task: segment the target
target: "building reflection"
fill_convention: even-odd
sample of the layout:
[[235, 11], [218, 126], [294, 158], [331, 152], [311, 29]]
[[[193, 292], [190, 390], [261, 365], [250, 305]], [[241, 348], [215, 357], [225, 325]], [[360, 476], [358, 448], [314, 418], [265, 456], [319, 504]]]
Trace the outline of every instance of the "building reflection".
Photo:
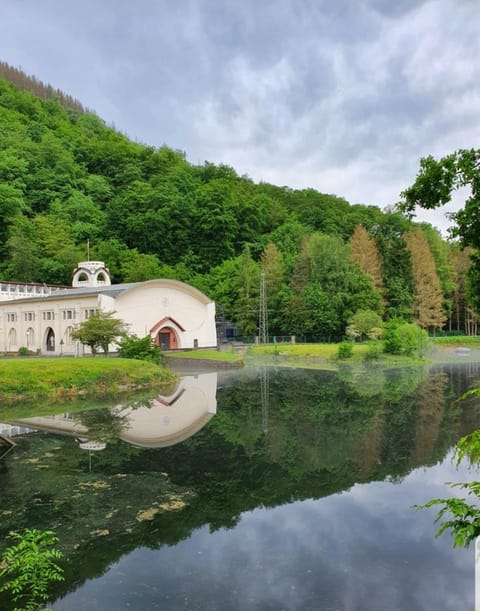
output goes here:
[[182, 376], [170, 395], [160, 395], [141, 405], [120, 405], [107, 409], [90, 410], [76, 414], [64, 413], [52, 416], [41, 416], [19, 420], [2, 426], [4, 437], [13, 437], [24, 431], [32, 432], [32, 430], [73, 436], [81, 448], [91, 451], [104, 449], [109, 440], [117, 438], [136, 446], [148, 448], [160, 448], [174, 445], [187, 439], [203, 428], [216, 412], [217, 372]]

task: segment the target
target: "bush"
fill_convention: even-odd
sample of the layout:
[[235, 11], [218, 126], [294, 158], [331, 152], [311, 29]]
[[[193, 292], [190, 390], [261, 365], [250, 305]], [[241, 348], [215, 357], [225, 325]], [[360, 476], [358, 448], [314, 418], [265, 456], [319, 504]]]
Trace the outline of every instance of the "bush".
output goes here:
[[18, 355], [21, 356], [28, 356], [29, 352], [28, 348], [23, 346], [18, 349]]
[[388, 353], [409, 356], [423, 356], [428, 346], [428, 336], [426, 332], [417, 325], [413, 323], [408, 323], [401, 319], [393, 319], [385, 326], [384, 335], [384, 351]]
[[10, 533], [10, 537], [18, 542], [7, 549], [0, 559], [0, 577], [8, 579], [0, 588], [0, 592], [10, 592], [13, 603], [22, 603], [22, 609], [33, 611], [43, 607], [43, 603], [49, 598], [48, 589], [52, 582], [64, 580], [63, 569], [55, 562], [62, 557], [62, 553], [54, 547], [58, 540], [53, 531], [41, 531], [34, 529], [27, 529], [22, 534], [15, 532]]
[[338, 347], [337, 356], [338, 359], [345, 360], [351, 358], [353, 353], [353, 343], [350, 341], [342, 341], [339, 345]]
[[148, 336], [141, 338], [135, 335], [127, 335], [120, 340], [119, 347], [120, 356], [126, 358], [149, 361], [154, 363], [161, 364], [163, 357], [160, 348], [155, 343], [152, 337]]
[[364, 356], [365, 360], [369, 361], [372, 360], [378, 360], [383, 352], [383, 347], [381, 342], [377, 341], [372, 341], [368, 343], [367, 351]]

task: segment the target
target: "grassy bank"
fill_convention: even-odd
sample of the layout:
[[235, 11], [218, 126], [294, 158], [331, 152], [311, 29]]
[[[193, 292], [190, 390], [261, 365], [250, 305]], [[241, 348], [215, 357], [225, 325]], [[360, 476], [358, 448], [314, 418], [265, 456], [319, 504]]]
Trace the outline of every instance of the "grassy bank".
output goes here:
[[192, 350], [168, 353], [168, 358], [176, 358], [181, 359], [183, 358], [214, 361], [221, 362], [230, 362], [234, 363], [243, 361], [243, 357], [232, 350], [224, 351], [201, 349]]
[[439, 355], [447, 360], [451, 358], [450, 349], [460, 347], [480, 348], [480, 337], [457, 336], [451, 337], [430, 338], [430, 348], [427, 352], [424, 359], [416, 356], [405, 356], [386, 354], [382, 352], [383, 348], [382, 341], [378, 342], [377, 347], [373, 347], [371, 343], [354, 343], [351, 357], [345, 360], [339, 360], [337, 356], [339, 348], [339, 343], [297, 344], [282, 344], [252, 345], [244, 348], [239, 355], [232, 347], [223, 351], [211, 350], [193, 350], [168, 354], [168, 358], [193, 359], [215, 362], [261, 365], [292, 366], [336, 370], [341, 363], [349, 363], [353, 364], [371, 362], [393, 367], [413, 365], [429, 362], [431, 354], [435, 351], [435, 356], [434, 360], [438, 361]]
[[438, 337], [430, 338], [432, 342], [435, 346], [442, 347], [469, 347], [480, 348], [480, 336], [452, 336], [450, 337]]
[[168, 368], [162, 367], [143, 361], [127, 359], [98, 357], [94, 358], [20, 358], [0, 360], [0, 404], [39, 399], [62, 400], [79, 396], [94, 397], [104, 397], [134, 388], [154, 387], [172, 383], [176, 377]]

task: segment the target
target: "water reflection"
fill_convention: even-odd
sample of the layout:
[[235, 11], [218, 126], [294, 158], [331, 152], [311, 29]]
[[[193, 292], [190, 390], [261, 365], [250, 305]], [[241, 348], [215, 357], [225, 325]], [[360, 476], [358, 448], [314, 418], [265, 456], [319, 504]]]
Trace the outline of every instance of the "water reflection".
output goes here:
[[[9, 493], [0, 500], [0, 541], [8, 531], [26, 526], [56, 530], [65, 554], [66, 584], [58, 586], [53, 609], [252, 609], [468, 609], [473, 596], [473, 562], [465, 550], [452, 550], [449, 538], [435, 539], [431, 513], [413, 511], [411, 505], [451, 494], [444, 482], [464, 479], [465, 473], [456, 471], [449, 460], [449, 449], [460, 436], [480, 426], [479, 399], [459, 404], [454, 400], [480, 377], [479, 364], [463, 367], [416, 368], [393, 371], [375, 368], [360, 372], [346, 368], [338, 373], [301, 370], [247, 369], [239, 373], [218, 373], [218, 392], [216, 374], [189, 375], [197, 408], [181, 408], [190, 390], [179, 388], [150, 407], [142, 405], [118, 408], [119, 423], [100, 420], [98, 414], [86, 412], [78, 418], [55, 417], [43, 430], [57, 433], [16, 438], [17, 448], [0, 461], [0, 486]], [[71, 440], [71, 436], [98, 441], [109, 435], [105, 449], [97, 454], [93, 474], [86, 468], [84, 456]], [[119, 425], [119, 440], [109, 433]], [[161, 415], [152, 422], [153, 409]]]
[[217, 372], [182, 377], [169, 395], [159, 395], [147, 401], [134, 402], [126, 406], [122, 405], [107, 409], [95, 409], [73, 414], [67, 412], [53, 416], [39, 416], [20, 420], [13, 424], [40, 431], [70, 435], [78, 439], [80, 447], [91, 451], [105, 449], [107, 442], [119, 439], [136, 446], [148, 448], [156, 448], [170, 446], [185, 440], [202, 428], [216, 412]]

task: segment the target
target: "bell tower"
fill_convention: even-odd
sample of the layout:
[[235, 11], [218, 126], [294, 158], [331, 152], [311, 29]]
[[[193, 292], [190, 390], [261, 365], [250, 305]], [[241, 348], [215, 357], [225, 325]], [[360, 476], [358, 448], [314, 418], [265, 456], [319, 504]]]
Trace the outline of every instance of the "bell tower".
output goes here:
[[103, 261], [84, 261], [78, 263], [77, 268], [73, 271], [72, 287], [94, 287], [111, 285], [111, 281], [108, 268], [106, 268]]

